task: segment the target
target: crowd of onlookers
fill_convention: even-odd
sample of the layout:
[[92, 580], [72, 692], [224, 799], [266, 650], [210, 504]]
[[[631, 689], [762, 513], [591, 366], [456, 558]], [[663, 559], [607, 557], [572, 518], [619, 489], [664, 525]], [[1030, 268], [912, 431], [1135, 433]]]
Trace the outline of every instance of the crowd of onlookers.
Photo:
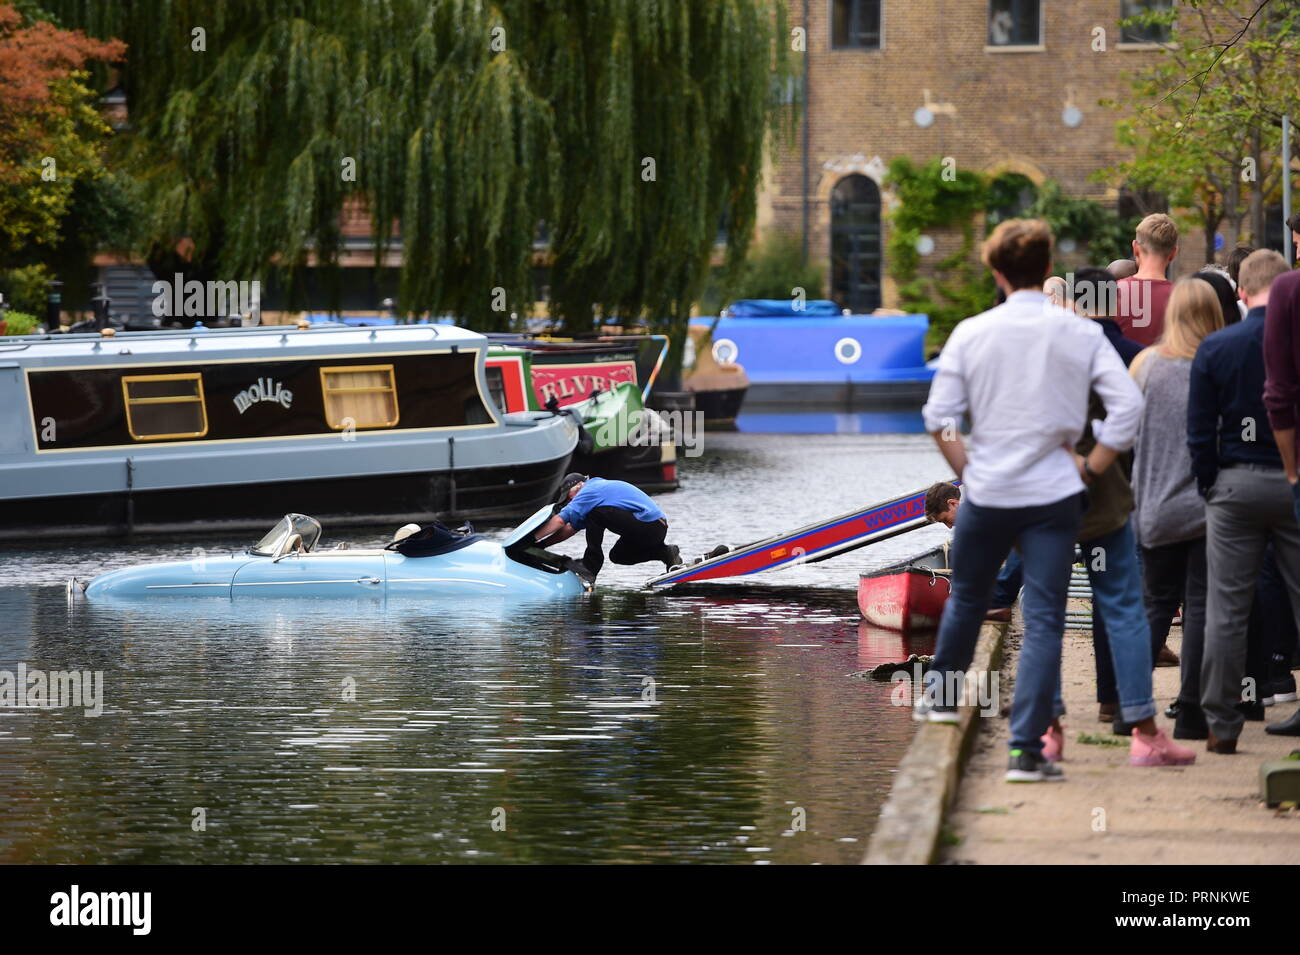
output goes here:
[[[1187, 765], [1197, 754], [1181, 741], [1204, 740], [1209, 753], [1232, 754], [1245, 720], [1264, 720], [1266, 706], [1298, 699], [1294, 677], [1300, 597], [1300, 504], [1295, 433], [1300, 396], [1300, 276], [1277, 251], [1244, 247], [1176, 282], [1167, 278], [1180, 247], [1174, 220], [1156, 213], [1137, 226], [1132, 258], [1054, 278], [1052, 233], [1043, 221], [1013, 220], [1000, 224], [984, 245], [984, 260], [997, 282], [1000, 304], [957, 325], [942, 353], [922, 415], [959, 482], [936, 484], [928, 493], [927, 514], [953, 527], [951, 592], [942, 616], [933, 665], [916, 705], [917, 719], [954, 723], [961, 684], [985, 618], [1004, 619], [1019, 596], [1024, 628], [1010, 713], [1009, 782], [1059, 781], [1064, 745], [1059, 665], [1072, 565], [1082, 561], [1091, 585], [1099, 717], [1130, 740], [1130, 764], [1142, 766]], [[1165, 712], [1173, 730], [1159, 725], [1151, 671], [1157, 665], [1181, 666], [1179, 694]], [[1266, 727], [1269, 733], [1300, 736], [1299, 712]], [[1173, 623], [1182, 623], [1179, 655], [1166, 644]], [[1300, 215], [1287, 224], [1300, 234]]]

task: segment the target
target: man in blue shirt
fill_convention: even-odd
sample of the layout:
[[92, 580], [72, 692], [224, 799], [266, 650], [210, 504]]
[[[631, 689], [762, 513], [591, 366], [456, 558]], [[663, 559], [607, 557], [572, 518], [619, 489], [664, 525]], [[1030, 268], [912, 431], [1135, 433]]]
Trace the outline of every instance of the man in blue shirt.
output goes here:
[[606, 528], [620, 537], [608, 555], [615, 564], [631, 565], [649, 561], [663, 561], [666, 570], [681, 563], [679, 548], [665, 543], [668, 523], [664, 514], [644, 492], [629, 483], [570, 473], [562, 480], [556, 502], [556, 512], [536, 533], [535, 538], [546, 546], [564, 541], [585, 528], [587, 545], [582, 560], [574, 565], [575, 572], [594, 580], [604, 562], [602, 544]]
[[[1272, 281], [1288, 270], [1284, 259], [1276, 252], [1258, 249], [1243, 262], [1239, 275], [1239, 295], [1250, 309], [1242, 321], [1209, 335], [1199, 346], [1191, 368], [1188, 413], [1188, 443], [1195, 479], [1206, 501], [1208, 586], [1201, 698], [1209, 730], [1207, 750], [1222, 754], [1234, 753], [1244, 717], [1238, 707], [1247, 670], [1247, 630], [1257, 578], [1268, 542], [1273, 542], [1278, 565], [1296, 606], [1300, 604], [1300, 531], [1292, 505], [1291, 493], [1263, 403], [1265, 372], [1263, 348], [1264, 318]], [[1247, 700], [1261, 702], [1264, 687], [1256, 687]]]

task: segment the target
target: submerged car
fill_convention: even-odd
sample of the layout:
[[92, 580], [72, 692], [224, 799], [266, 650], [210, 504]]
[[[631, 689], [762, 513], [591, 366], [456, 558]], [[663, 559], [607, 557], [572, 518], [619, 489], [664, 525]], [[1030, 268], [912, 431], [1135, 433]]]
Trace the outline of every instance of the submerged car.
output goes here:
[[549, 505], [539, 509], [500, 543], [474, 533], [453, 531], [437, 523], [379, 549], [354, 549], [343, 543], [320, 550], [321, 524], [305, 514], [288, 513], [256, 544], [241, 553], [143, 565], [107, 572], [85, 582], [73, 577], [67, 591], [91, 600], [105, 598], [208, 597], [234, 598], [265, 597], [354, 598], [360, 596], [415, 597], [481, 597], [488, 595], [540, 599], [582, 595], [592, 587], [570, 569], [572, 560], [539, 547], [531, 536], [553, 511]]

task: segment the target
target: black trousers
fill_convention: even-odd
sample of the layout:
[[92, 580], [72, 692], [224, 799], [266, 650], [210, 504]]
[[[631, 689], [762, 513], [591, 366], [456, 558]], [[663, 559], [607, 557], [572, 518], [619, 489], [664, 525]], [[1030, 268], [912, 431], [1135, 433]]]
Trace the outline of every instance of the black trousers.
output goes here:
[[1287, 588], [1277, 564], [1274, 548], [1271, 542], [1266, 549], [1257, 583], [1255, 605], [1252, 611], [1252, 623], [1259, 631], [1252, 648], [1248, 635], [1248, 674], [1256, 675], [1262, 667], [1267, 677], [1284, 676], [1288, 673], [1291, 661], [1297, 647], [1297, 633]]
[[595, 575], [604, 564], [603, 543], [604, 534], [607, 529], [618, 535], [619, 539], [610, 550], [609, 558], [615, 564], [630, 565], [651, 561], [669, 562], [669, 550], [665, 542], [668, 523], [664, 520], [645, 522], [638, 519], [633, 513], [617, 507], [601, 506], [592, 510], [586, 518], [586, 548], [582, 563]]
[[1151, 548], [1141, 548], [1146, 610], [1152, 636], [1152, 663], [1169, 633], [1171, 624], [1181, 605], [1183, 612], [1183, 639], [1180, 656], [1180, 690], [1178, 698], [1186, 704], [1200, 704], [1200, 678], [1204, 651], [1207, 584], [1206, 539], [1202, 538]]

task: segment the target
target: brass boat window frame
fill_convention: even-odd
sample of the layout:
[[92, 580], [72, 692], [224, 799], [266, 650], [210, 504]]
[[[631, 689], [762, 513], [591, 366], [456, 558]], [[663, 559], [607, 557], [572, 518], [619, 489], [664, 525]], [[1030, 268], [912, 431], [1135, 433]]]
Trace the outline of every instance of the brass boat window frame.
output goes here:
[[[326, 426], [335, 431], [344, 431], [348, 426], [342, 423], [336, 424], [331, 420], [330, 395], [355, 394], [391, 394], [393, 409], [393, 419], [380, 423], [355, 423], [354, 428], [378, 429], [395, 427], [400, 420], [400, 405], [396, 387], [395, 364], [386, 364], [331, 366], [321, 366], [319, 370], [321, 383], [323, 411]], [[356, 372], [386, 372], [389, 383], [387, 387], [331, 387], [328, 380], [328, 374], [351, 373]]]
[[[202, 372], [152, 375], [124, 375], [121, 379], [121, 384], [128, 431], [134, 441], [155, 441], [205, 437], [209, 428]], [[136, 433], [131, 413], [132, 405], [161, 404], [175, 404], [180, 403], [199, 403], [202, 428], [198, 431], [141, 435]], [[132, 398], [129, 386], [133, 383], [183, 380], [196, 382], [196, 395], [162, 396]]]

